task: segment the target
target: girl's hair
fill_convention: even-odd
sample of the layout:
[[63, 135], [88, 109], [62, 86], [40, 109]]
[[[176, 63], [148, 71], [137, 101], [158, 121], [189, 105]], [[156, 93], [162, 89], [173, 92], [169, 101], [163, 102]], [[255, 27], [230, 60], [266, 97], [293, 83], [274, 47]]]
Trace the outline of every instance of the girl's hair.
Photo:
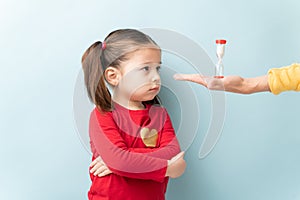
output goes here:
[[[112, 103], [111, 95], [105, 83], [104, 72], [108, 66], [115, 67], [119, 67], [121, 62], [128, 60], [127, 54], [142, 48], [148, 47], [160, 49], [158, 45], [147, 35], [137, 30], [131, 29], [121, 29], [112, 32], [107, 36], [103, 42], [98, 41], [92, 44], [85, 52], [82, 57], [82, 65], [84, 73], [84, 79], [89, 99], [102, 111], [112, 111]], [[143, 103], [155, 104], [159, 104], [159, 100], [157, 96], [152, 100]]]

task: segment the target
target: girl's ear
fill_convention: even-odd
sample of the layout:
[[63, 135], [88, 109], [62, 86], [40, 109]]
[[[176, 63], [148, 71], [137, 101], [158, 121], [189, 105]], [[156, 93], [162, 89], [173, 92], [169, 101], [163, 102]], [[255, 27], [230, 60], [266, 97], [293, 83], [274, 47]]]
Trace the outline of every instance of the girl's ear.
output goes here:
[[118, 68], [112, 67], [111, 66], [107, 68], [104, 73], [105, 78], [107, 82], [113, 86], [117, 86], [121, 77], [121, 73]]

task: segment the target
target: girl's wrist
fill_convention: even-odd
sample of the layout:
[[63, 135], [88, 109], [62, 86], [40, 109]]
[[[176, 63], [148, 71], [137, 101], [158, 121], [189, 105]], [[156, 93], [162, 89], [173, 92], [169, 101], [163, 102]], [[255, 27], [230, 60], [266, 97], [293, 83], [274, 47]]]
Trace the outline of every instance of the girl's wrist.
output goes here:
[[165, 177], [169, 177], [170, 175], [170, 170], [171, 160], [167, 160], [167, 164]]

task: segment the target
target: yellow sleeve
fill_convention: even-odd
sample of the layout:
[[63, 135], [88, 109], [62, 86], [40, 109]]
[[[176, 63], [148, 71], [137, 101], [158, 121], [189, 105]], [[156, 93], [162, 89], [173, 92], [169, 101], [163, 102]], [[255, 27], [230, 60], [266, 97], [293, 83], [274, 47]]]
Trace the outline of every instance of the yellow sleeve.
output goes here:
[[271, 92], [276, 95], [284, 91], [292, 90], [296, 91], [300, 91], [300, 64], [296, 63], [286, 67], [270, 69], [268, 72], [268, 81]]

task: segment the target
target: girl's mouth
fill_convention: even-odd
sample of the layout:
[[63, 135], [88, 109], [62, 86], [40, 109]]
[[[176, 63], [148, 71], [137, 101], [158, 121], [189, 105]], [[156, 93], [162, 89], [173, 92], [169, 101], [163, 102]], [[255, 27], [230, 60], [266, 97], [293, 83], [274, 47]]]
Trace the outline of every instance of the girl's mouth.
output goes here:
[[151, 88], [150, 91], [158, 91], [160, 87], [158, 86]]

